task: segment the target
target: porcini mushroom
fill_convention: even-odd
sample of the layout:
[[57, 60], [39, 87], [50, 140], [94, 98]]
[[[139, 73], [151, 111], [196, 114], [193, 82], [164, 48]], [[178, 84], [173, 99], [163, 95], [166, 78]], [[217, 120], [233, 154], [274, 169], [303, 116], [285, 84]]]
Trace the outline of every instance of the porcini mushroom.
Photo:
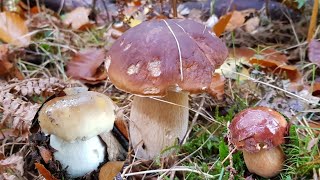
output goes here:
[[[228, 54], [227, 49], [223, 42], [217, 37], [204, 25], [191, 20], [170, 19], [172, 20], [154, 20], [142, 23], [126, 31], [112, 46], [107, 55], [105, 65], [111, 82], [119, 89], [135, 95], [133, 99], [130, 116], [129, 126], [130, 138], [137, 158], [150, 159], [159, 156], [161, 151], [167, 147], [174, 145], [177, 140], [181, 141], [186, 134], [188, 123], [188, 97], [189, 93], [196, 93], [207, 92], [216, 96], [215, 84], [212, 72], [224, 62]], [[161, 155], [166, 156], [169, 152]], [[156, 99], [149, 97], [158, 97]]]
[[268, 178], [276, 176], [281, 171], [284, 164], [285, 157], [280, 145], [284, 142], [284, 137], [287, 131], [287, 122], [283, 116], [276, 111], [266, 107], [252, 107], [244, 110], [236, 115], [233, 119], [229, 127], [230, 133], [230, 139], [237, 149], [241, 150], [243, 154], [246, 165], [249, 171], [263, 177]]
[[112, 130], [115, 118], [115, 107], [111, 99], [103, 94], [97, 92], [89, 91], [80, 88], [68, 88], [64, 90], [67, 96], [57, 97], [45, 103], [39, 112], [39, 123], [43, 132], [47, 134], [51, 134], [50, 140], [50, 144], [56, 151], [54, 154], [54, 158], [62, 164], [63, 168], [67, 167], [67, 171], [70, 175], [70, 177], [79, 177], [96, 169], [100, 163], [104, 161], [106, 148], [99, 138], [98, 134]]

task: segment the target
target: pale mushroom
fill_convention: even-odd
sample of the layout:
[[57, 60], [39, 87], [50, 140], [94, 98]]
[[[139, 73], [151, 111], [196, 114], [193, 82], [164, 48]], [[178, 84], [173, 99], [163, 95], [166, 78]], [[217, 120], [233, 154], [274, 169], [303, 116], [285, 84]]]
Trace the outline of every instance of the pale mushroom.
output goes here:
[[[189, 93], [198, 93], [207, 92], [215, 96], [213, 72], [217, 68], [224, 62], [228, 54], [227, 49], [223, 42], [210, 31], [206, 26], [191, 20], [182, 19], [184, 20], [175, 19], [173, 20], [156, 20], [145, 22], [126, 31], [112, 46], [107, 55], [105, 65], [111, 82], [119, 89], [136, 95], [133, 99], [130, 116], [129, 127], [130, 137], [135, 153], [136, 157], [144, 159], [152, 159], [160, 155], [162, 150], [182, 141], [187, 131], [189, 113], [188, 104], [188, 97]], [[168, 150], [163, 156], [170, 154]], [[149, 97], [156, 97], [156, 100]]]
[[284, 154], [280, 146], [284, 141], [284, 137], [287, 131], [287, 122], [283, 116], [278, 112], [266, 107], [252, 107], [254, 108], [249, 108], [237, 114], [233, 119], [229, 127], [230, 133], [230, 139], [237, 149], [241, 150], [243, 154], [246, 165], [249, 171], [263, 177], [268, 178], [273, 177], [280, 173], [283, 167], [285, 158]]
[[56, 151], [54, 154], [54, 158], [62, 164], [63, 168], [67, 168], [67, 171], [70, 177], [79, 177], [96, 169], [105, 158], [105, 145], [103, 144], [98, 136], [100, 133], [107, 132], [112, 130], [115, 118], [115, 107], [111, 99], [103, 94], [97, 92], [89, 91], [79, 88], [69, 88], [64, 90], [67, 96], [57, 97], [45, 103], [39, 113], [39, 121], [42, 131], [47, 134], [51, 134], [50, 140], [50, 144]]

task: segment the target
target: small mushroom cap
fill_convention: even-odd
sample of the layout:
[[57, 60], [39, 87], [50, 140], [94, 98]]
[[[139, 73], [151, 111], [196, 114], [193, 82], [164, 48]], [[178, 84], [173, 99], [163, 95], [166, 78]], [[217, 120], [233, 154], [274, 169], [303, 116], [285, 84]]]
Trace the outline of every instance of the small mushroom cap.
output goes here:
[[213, 77], [212, 76], [214, 70], [220, 66], [224, 61], [228, 54], [227, 48], [223, 42], [211, 32], [211, 30], [204, 25], [192, 20], [182, 19], [171, 19], [169, 20], [155, 20], [144, 22], [126, 31], [112, 46], [107, 55], [107, 59], [105, 65], [110, 79], [118, 89], [137, 95], [148, 96], [162, 96], [166, 95], [168, 90], [178, 91], [186, 91], [191, 93], [212, 92], [210, 89]]
[[87, 91], [59, 97], [57, 97], [45, 103], [41, 109], [39, 113], [39, 121], [41, 128], [43, 132], [49, 134], [53, 134], [62, 139], [66, 141], [71, 142], [78, 139], [85, 140], [89, 139], [94, 136], [106, 131], [110, 131], [113, 127], [114, 122], [115, 118], [115, 107], [111, 99], [105, 95], [97, 92]]
[[284, 143], [284, 137], [287, 131], [287, 123], [285, 119], [281, 114], [276, 111], [266, 107], [253, 107], [242, 111], [235, 116], [232, 121], [229, 127], [230, 133], [230, 138], [232, 143], [239, 149], [243, 149], [249, 152], [258, 152], [261, 148], [265, 149], [269, 149]]

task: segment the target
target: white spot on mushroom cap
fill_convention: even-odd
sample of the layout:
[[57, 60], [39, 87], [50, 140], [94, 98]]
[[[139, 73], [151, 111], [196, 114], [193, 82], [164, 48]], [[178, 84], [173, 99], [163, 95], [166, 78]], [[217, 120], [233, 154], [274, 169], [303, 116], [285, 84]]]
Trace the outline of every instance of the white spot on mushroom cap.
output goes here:
[[106, 70], [108, 73], [109, 66], [110, 68], [111, 60], [111, 56], [107, 56], [104, 64]]
[[150, 72], [151, 76], [156, 77], [160, 76], [161, 74], [161, 69], [160, 71], [161, 66], [161, 62], [159, 61], [152, 61], [154, 62], [149, 62], [147, 66], [148, 71]]
[[130, 48], [132, 44], [130, 43], [126, 45], [123, 51], [126, 51]]
[[145, 88], [143, 91], [144, 94], [156, 94], [160, 92], [160, 89], [159, 89], [155, 87], [147, 87], [149, 88]]
[[130, 76], [131, 75], [138, 73], [140, 68], [140, 64], [139, 63], [135, 65], [131, 65], [127, 70], [127, 72]]

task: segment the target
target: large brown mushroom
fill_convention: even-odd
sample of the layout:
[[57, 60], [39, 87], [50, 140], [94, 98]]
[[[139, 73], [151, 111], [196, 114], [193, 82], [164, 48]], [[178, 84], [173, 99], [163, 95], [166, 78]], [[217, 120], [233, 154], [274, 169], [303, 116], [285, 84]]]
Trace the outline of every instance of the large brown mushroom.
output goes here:
[[252, 107], [244, 110], [236, 115], [233, 119], [229, 127], [230, 133], [230, 139], [237, 149], [242, 150], [245, 162], [247, 167], [249, 171], [263, 177], [268, 178], [276, 176], [282, 169], [285, 159], [284, 154], [280, 146], [284, 141], [284, 137], [287, 131], [287, 122], [283, 116], [278, 112], [266, 107]]
[[[214, 87], [218, 87], [214, 80], [213, 71], [223, 63], [227, 56], [227, 49], [223, 42], [210, 31], [206, 26], [191, 20], [175, 20], [153, 20], [148, 22], [144, 22], [137, 26], [128, 30], [114, 43], [109, 51], [105, 65], [110, 79], [115, 86], [119, 89], [136, 95], [133, 99], [130, 117], [130, 137], [137, 157], [147, 159], [151, 159], [159, 155], [164, 148], [174, 145], [174, 143], [182, 140], [186, 133], [188, 124], [188, 97], [189, 93], [196, 93], [207, 92], [213, 95], [217, 95]], [[149, 97], [157, 97], [160, 98], [156, 100]]]

